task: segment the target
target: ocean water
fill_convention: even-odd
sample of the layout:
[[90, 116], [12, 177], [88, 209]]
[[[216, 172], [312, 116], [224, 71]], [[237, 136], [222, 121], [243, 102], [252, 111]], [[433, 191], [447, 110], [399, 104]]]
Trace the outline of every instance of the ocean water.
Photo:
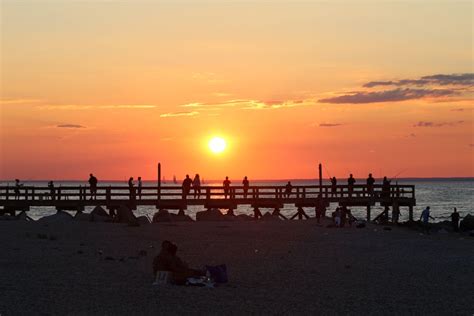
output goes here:
[[[430, 206], [431, 210], [431, 215], [435, 217], [435, 221], [441, 221], [449, 219], [454, 207], [464, 216], [469, 213], [474, 215], [474, 178], [453, 179], [398, 179], [399, 184], [415, 185], [415, 196], [417, 201], [417, 205], [414, 209], [414, 215], [415, 219], [419, 218], [421, 212], [426, 206]], [[35, 219], [56, 213], [54, 207], [32, 207], [29, 213], [30, 216]], [[151, 218], [157, 210], [154, 206], [139, 206], [135, 213], [137, 215], [146, 215]], [[251, 181], [251, 185], [285, 186], [287, 180], [275, 181]], [[62, 186], [62, 187], [73, 186], [86, 185], [86, 182], [74, 181], [55, 181], [55, 187]], [[365, 219], [366, 215], [366, 211], [364, 207], [350, 207], [354, 216], [361, 219]], [[238, 207], [234, 214], [253, 214], [252, 207], [245, 205]], [[293, 185], [318, 185], [317, 180], [291, 180]], [[287, 216], [292, 216], [296, 211], [295, 207], [291, 205], [286, 205], [280, 212]], [[126, 181], [101, 181], [98, 185], [115, 186], [127, 185]], [[196, 212], [203, 210], [202, 206], [189, 206], [186, 213], [195, 219]], [[21, 182], [26, 186], [47, 186], [47, 181]], [[408, 208], [402, 207], [400, 217], [402, 221], [408, 219]], [[372, 207], [372, 217], [378, 215], [383, 209], [379, 206]], [[202, 185], [207, 186], [221, 186], [222, 181], [210, 181]], [[142, 186], [156, 186], [156, 181], [144, 181]], [[314, 216], [314, 208], [307, 208], [306, 211], [309, 216]], [[8, 185], [13, 186], [13, 182], [0, 181], [0, 186], [4, 186]], [[332, 203], [327, 212], [327, 215], [338, 206]], [[241, 180], [234, 180], [233, 183], [240, 186]], [[163, 184], [165, 186], [174, 186], [174, 184], [168, 182]], [[93, 207], [88, 207], [85, 212], [91, 211]], [[358, 180], [357, 183], [365, 183], [365, 180]], [[261, 209], [262, 213], [267, 210]]]

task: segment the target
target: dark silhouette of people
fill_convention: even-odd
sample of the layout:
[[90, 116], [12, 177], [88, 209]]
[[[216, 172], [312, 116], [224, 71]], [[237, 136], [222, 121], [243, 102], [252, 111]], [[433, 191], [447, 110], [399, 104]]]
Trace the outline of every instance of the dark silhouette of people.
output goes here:
[[348, 207], [344, 206], [340, 208], [340, 227], [344, 227], [346, 223], [347, 219], [347, 208]]
[[134, 178], [132, 177], [130, 177], [128, 181], [129, 193], [129, 199], [131, 200], [135, 200], [135, 193], [134, 182]]
[[142, 195], [142, 179], [140, 175], [138, 178], [138, 180], [137, 191], [139, 199], [141, 199]]
[[55, 189], [53, 181], [49, 181], [48, 183], [48, 187], [50, 190], [50, 196], [52, 200], [55, 200]]
[[129, 189], [132, 189], [134, 186], [134, 178], [132, 177], [130, 177], [128, 181], [128, 185]]
[[430, 217], [433, 221], [434, 219], [430, 214], [430, 208], [428, 205], [422, 212], [420, 216], [420, 220], [422, 223], [422, 225], [427, 233], [431, 232], [430, 231], [430, 226], [429, 221]]
[[353, 187], [356, 181], [353, 176], [353, 174], [350, 174], [350, 177], [348, 179], [348, 185], [349, 197], [351, 197], [353, 192]]
[[293, 187], [290, 181], [289, 180], [285, 187], [285, 197], [288, 198], [290, 197], [292, 190]]
[[96, 177], [91, 173], [88, 181], [90, 186], [90, 191], [91, 195], [90, 199], [96, 199], [97, 193], [97, 187], [98, 181]]
[[183, 181], [182, 185], [182, 189], [183, 199], [186, 199], [187, 195], [189, 195], [191, 188], [192, 184], [192, 180], [189, 176], [188, 173]]
[[199, 199], [201, 192], [201, 182], [199, 174], [196, 174], [192, 182], [192, 186], [194, 191], [194, 196], [195, 200], [197, 198]]
[[332, 197], [336, 196], [337, 198], [337, 180], [335, 176], [330, 179], [331, 183], [331, 195]]
[[453, 228], [454, 231], [457, 232], [459, 231], [459, 224], [460, 214], [457, 212], [457, 208], [454, 208], [454, 212], [451, 215], [451, 220]]
[[341, 211], [340, 207], [336, 207], [335, 211], [332, 214], [333, 222], [335, 227], [340, 227], [341, 223]]
[[187, 282], [187, 278], [194, 277], [204, 276], [205, 272], [200, 270], [194, 269], [189, 268], [187, 263], [180, 259], [177, 255], [178, 246], [169, 241], [166, 240], [162, 242], [162, 246], [159, 254], [154, 258], [153, 263], [153, 273], [155, 277], [158, 271], [166, 271], [171, 272], [171, 278], [172, 283], [179, 285], [183, 285]]
[[225, 199], [227, 199], [228, 194], [230, 198], [230, 186], [231, 182], [228, 177], [227, 175], [224, 181], [223, 180], [224, 195]]
[[367, 179], [367, 190], [368, 196], [372, 197], [374, 192], [374, 186], [375, 180], [372, 175], [371, 173], [370, 173]]
[[243, 188], [243, 198], [246, 199], [247, 197], [249, 186], [249, 181], [247, 177], [248, 176], [245, 176], [242, 182]]
[[384, 176], [382, 184], [382, 198], [389, 198], [390, 196], [390, 181], [388, 180], [386, 176]]
[[24, 185], [22, 184], [21, 184], [19, 179], [15, 179], [15, 186], [14, 188], [15, 198], [17, 201], [20, 197], [20, 188]]

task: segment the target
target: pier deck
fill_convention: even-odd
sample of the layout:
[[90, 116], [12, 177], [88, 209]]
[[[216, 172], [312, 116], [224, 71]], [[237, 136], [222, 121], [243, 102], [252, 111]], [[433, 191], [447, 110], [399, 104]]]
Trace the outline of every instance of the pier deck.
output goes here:
[[334, 187], [330, 185], [307, 185], [303, 186], [295, 185], [289, 194], [285, 191], [285, 186], [250, 186], [246, 192], [242, 186], [231, 186], [226, 195], [223, 186], [202, 186], [200, 195], [195, 194], [193, 188], [187, 196], [183, 196], [183, 190], [181, 186], [145, 186], [140, 189], [136, 187], [131, 189], [126, 186], [98, 186], [94, 195], [88, 186], [60, 186], [53, 189], [43, 186], [26, 186], [18, 188], [5, 186], [0, 187], [0, 213], [15, 213], [15, 211], [28, 211], [30, 207], [45, 206], [55, 207], [59, 210], [83, 210], [87, 206], [105, 206], [109, 209], [113, 209], [123, 205], [133, 209], [141, 205], [154, 206], [158, 209], [171, 209], [186, 210], [188, 206], [202, 206], [207, 209], [213, 208], [236, 209], [238, 205], [249, 205], [254, 208], [267, 208], [278, 209], [289, 204], [299, 208], [312, 207], [327, 207], [331, 203], [337, 203], [342, 206], [365, 206], [367, 210], [367, 219], [370, 220], [370, 213], [371, 207], [377, 205], [392, 207], [408, 207], [410, 220], [413, 220], [413, 208], [416, 204], [414, 185], [404, 185], [396, 184], [384, 189], [382, 185], [374, 185], [372, 190], [365, 185], [338, 185]]

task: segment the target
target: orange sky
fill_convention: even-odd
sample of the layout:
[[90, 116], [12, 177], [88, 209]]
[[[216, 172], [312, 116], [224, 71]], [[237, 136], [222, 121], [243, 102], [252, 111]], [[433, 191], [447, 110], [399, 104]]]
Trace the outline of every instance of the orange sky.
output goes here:
[[[224, 3], [210, 1], [170, 2], [154, 1], [101, 1], [81, 2], [59, 1], [1, 1], [0, 179], [86, 179], [91, 171], [101, 179], [156, 178], [156, 163], [161, 161], [165, 178], [200, 173], [205, 179], [240, 178], [246, 175], [253, 179], [315, 178], [317, 174], [317, 163], [322, 162], [332, 176], [345, 177], [350, 171], [357, 177], [394, 175], [403, 170], [403, 177], [474, 177], [474, 135], [472, 2], [429, 1], [391, 2], [301, 3], [255, 1]], [[206, 145], [213, 135], [221, 135], [229, 145], [221, 155], [212, 154]]]

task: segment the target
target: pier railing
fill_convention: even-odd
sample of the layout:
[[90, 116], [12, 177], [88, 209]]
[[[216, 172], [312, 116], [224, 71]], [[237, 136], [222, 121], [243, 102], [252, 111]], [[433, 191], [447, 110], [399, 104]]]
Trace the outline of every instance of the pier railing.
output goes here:
[[264, 185], [250, 186], [246, 189], [242, 186], [231, 186], [228, 190], [221, 186], [201, 186], [199, 192], [192, 188], [187, 195], [181, 186], [147, 186], [130, 188], [126, 186], [98, 186], [95, 192], [88, 186], [62, 186], [51, 188], [44, 186], [24, 186], [17, 188], [13, 186], [0, 186], [0, 205], [4, 205], [6, 201], [16, 201], [31, 202], [31, 206], [39, 202], [43, 205], [47, 202], [66, 200], [86, 201], [91, 200], [109, 201], [116, 200], [132, 200], [138, 204], [149, 204], [153, 201], [166, 200], [186, 200], [192, 204], [198, 204], [207, 200], [220, 199], [241, 200], [248, 200], [273, 199], [281, 201], [299, 199], [323, 199], [328, 200], [372, 198], [376, 200], [401, 198], [410, 199], [415, 199], [415, 186], [395, 184], [390, 186], [376, 185], [372, 187], [365, 185], [339, 185], [335, 186], [329, 185], [293, 185], [290, 191], [284, 186], [268, 186]]

